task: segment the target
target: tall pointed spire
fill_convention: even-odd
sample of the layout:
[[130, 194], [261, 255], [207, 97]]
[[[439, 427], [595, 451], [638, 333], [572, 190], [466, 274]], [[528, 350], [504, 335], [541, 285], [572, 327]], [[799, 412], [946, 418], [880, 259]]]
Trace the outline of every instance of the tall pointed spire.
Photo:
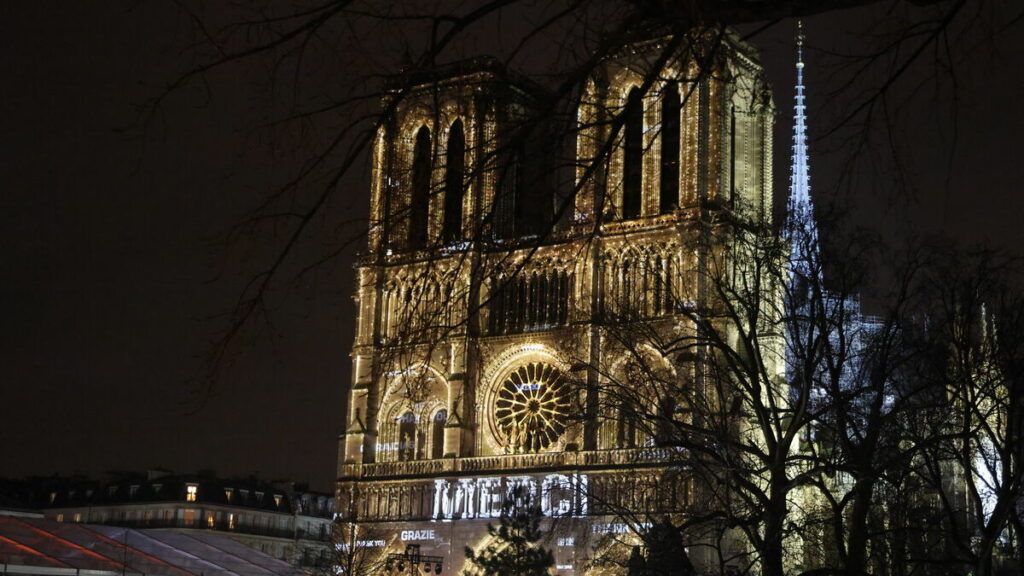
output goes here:
[[810, 204], [810, 189], [806, 125], [806, 115], [805, 92], [803, 74], [804, 66], [803, 53], [804, 35], [802, 22], [798, 22], [796, 41], [797, 56], [793, 135], [792, 163], [791, 167], [789, 207], [791, 211], [796, 207]]
[[804, 35], [802, 21], [797, 26], [796, 44], [797, 52], [792, 155], [791, 159], [790, 194], [787, 209], [785, 233], [790, 242], [790, 264], [792, 272], [809, 276], [812, 269], [817, 268], [818, 252], [818, 238], [813, 206], [810, 193], [809, 157], [807, 139], [805, 90], [803, 73], [805, 65], [803, 55]]

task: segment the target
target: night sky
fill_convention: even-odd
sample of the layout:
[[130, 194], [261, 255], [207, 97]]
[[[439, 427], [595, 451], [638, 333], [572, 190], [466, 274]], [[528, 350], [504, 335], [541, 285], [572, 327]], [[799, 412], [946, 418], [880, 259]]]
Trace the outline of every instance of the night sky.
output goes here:
[[[331, 125], [304, 130], [257, 130], [253, 128], [284, 113], [279, 93], [265, 84], [265, 63], [249, 63], [219, 71], [175, 94], [148, 123], [138, 111], [191, 63], [187, 48], [194, 39], [190, 22], [169, 2], [11, 2], [0, 4], [0, 152], [0, 308], [3, 328], [0, 347], [0, 477], [168, 468], [182, 473], [210, 468], [223, 475], [257, 473], [264, 478], [308, 481], [314, 489], [330, 490], [336, 462], [336, 438], [343, 428], [342, 397], [347, 382], [353, 318], [351, 251], [345, 251], [302, 279], [274, 291], [269, 323], [231, 353], [212, 395], [194, 394], [204, 372], [203, 357], [225, 328], [226, 318], [245, 284], [268, 257], [280, 231], [271, 230], [225, 245], [225, 236], [331, 134]], [[812, 18], [807, 21], [812, 183], [816, 202], [851, 207], [853, 224], [869, 226], [898, 245], [909, 235], [941, 233], [968, 244], [983, 243], [1020, 252], [1024, 203], [1020, 135], [1024, 133], [1024, 23], [989, 38], [1000, 23], [982, 22], [962, 39], [971, 48], [951, 70], [936, 71], [932, 55], [912, 70], [891, 96], [893, 134], [871, 128], [871, 142], [852, 161], [844, 132], [824, 134], [857, 97], [858, 89], [841, 86], [845, 73], [834, 53], [858, 51], [885, 6]], [[754, 38], [774, 87], [778, 114], [775, 145], [777, 198], [785, 191], [793, 77], [793, 23], [787, 20]], [[365, 213], [368, 195], [365, 164], [343, 183], [299, 258], [316, 259], [362, 230], [349, 221]], [[500, 33], [497, 46], [476, 42], [463, 51], [501, 51]], [[350, 81], [343, 70], [329, 70], [321, 81]], [[522, 68], [545, 57], [534, 51]], [[994, 15], [1013, 12], [998, 2]], [[231, 12], [210, 17], [226, 23]]]

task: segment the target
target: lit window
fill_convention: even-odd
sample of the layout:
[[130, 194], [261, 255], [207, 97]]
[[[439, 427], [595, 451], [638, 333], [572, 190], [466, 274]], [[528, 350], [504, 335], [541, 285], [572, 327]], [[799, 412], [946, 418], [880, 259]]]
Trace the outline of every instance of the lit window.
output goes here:
[[55, 501], [57, 496], [57, 492], [51, 492], [49, 498], [50, 504], [53, 504]]
[[226, 488], [224, 489], [226, 501], [230, 503], [231, 501], [232, 503], [233, 493], [233, 489], [231, 488]]
[[207, 525], [210, 529], [215, 527], [215, 516], [213, 513], [209, 513], [207, 517]]
[[189, 484], [186, 488], [186, 501], [191, 502], [195, 502], [197, 499], [198, 486], [195, 484]]
[[188, 509], [183, 511], [183, 524], [186, 526], [193, 526], [196, 522], [196, 510]]
[[275, 494], [274, 497], [275, 506], [279, 508], [280, 508], [282, 500], [282, 495], [278, 494]]
[[58, 522], [63, 522], [64, 520], [64, 514], [62, 513], [58, 514], [57, 513], [56, 520]]
[[73, 522], [78, 523], [82, 522], [82, 517], [81, 513], [75, 513], [73, 516]]
[[229, 512], [228, 517], [228, 529], [230, 530], [234, 530], [236, 526], [236, 519], [235, 514]]

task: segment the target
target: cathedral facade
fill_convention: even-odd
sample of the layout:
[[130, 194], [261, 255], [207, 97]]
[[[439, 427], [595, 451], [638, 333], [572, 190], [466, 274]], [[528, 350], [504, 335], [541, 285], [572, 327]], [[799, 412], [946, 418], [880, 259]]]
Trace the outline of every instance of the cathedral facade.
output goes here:
[[357, 322], [346, 431], [339, 443], [338, 513], [348, 551], [363, 550], [379, 564], [411, 543], [442, 562], [445, 575], [462, 573], [465, 546], [480, 550], [510, 497], [528, 501], [542, 510], [559, 574], [619, 573], [613, 561], [660, 518], [682, 518], [701, 505], [701, 481], [688, 474], [669, 432], [647, 425], [646, 413], [690, 419], [684, 405], [649, 382], [669, 382], [667, 389], [699, 385], [701, 378], [688, 354], [665, 355], [658, 342], [699, 331], [690, 310], [713, 296], [701, 280], [701, 267], [737, 258], [727, 240], [730, 228], [753, 222], [770, 225], [772, 215], [771, 140], [773, 105], [754, 51], [737, 39], [696, 36], [678, 44], [666, 39], [641, 43], [598, 64], [578, 100], [571, 135], [549, 118], [551, 95], [487, 59], [464, 62], [413, 78], [390, 93], [372, 153], [371, 223], [367, 248], [357, 261]]

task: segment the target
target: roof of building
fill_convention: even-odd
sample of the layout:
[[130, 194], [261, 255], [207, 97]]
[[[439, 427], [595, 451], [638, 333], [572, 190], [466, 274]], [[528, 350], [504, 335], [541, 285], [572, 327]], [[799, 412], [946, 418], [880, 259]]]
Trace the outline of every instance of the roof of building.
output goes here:
[[307, 576], [305, 572], [259, 551], [227, 538], [206, 533], [184, 533], [155, 530], [135, 530], [117, 527], [55, 522], [43, 519], [0, 516], [0, 557], [10, 573], [60, 576], [89, 572], [90, 576], [136, 575], [169, 576]]
[[[263, 510], [289, 514], [295, 513], [312, 516], [331, 517], [333, 510], [333, 495], [295, 490], [291, 484], [271, 483], [254, 478], [221, 478], [209, 473], [190, 474], [154, 473], [121, 473], [118, 478], [104, 482], [82, 477], [66, 477], [34, 478], [19, 482], [8, 481], [12, 486], [7, 490], [34, 508], [67, 508], [91, 506], [125, 505], [164, 502], [194, 502]], [[189, 485], [195, 488], [194, 499], [189, 497]]]

